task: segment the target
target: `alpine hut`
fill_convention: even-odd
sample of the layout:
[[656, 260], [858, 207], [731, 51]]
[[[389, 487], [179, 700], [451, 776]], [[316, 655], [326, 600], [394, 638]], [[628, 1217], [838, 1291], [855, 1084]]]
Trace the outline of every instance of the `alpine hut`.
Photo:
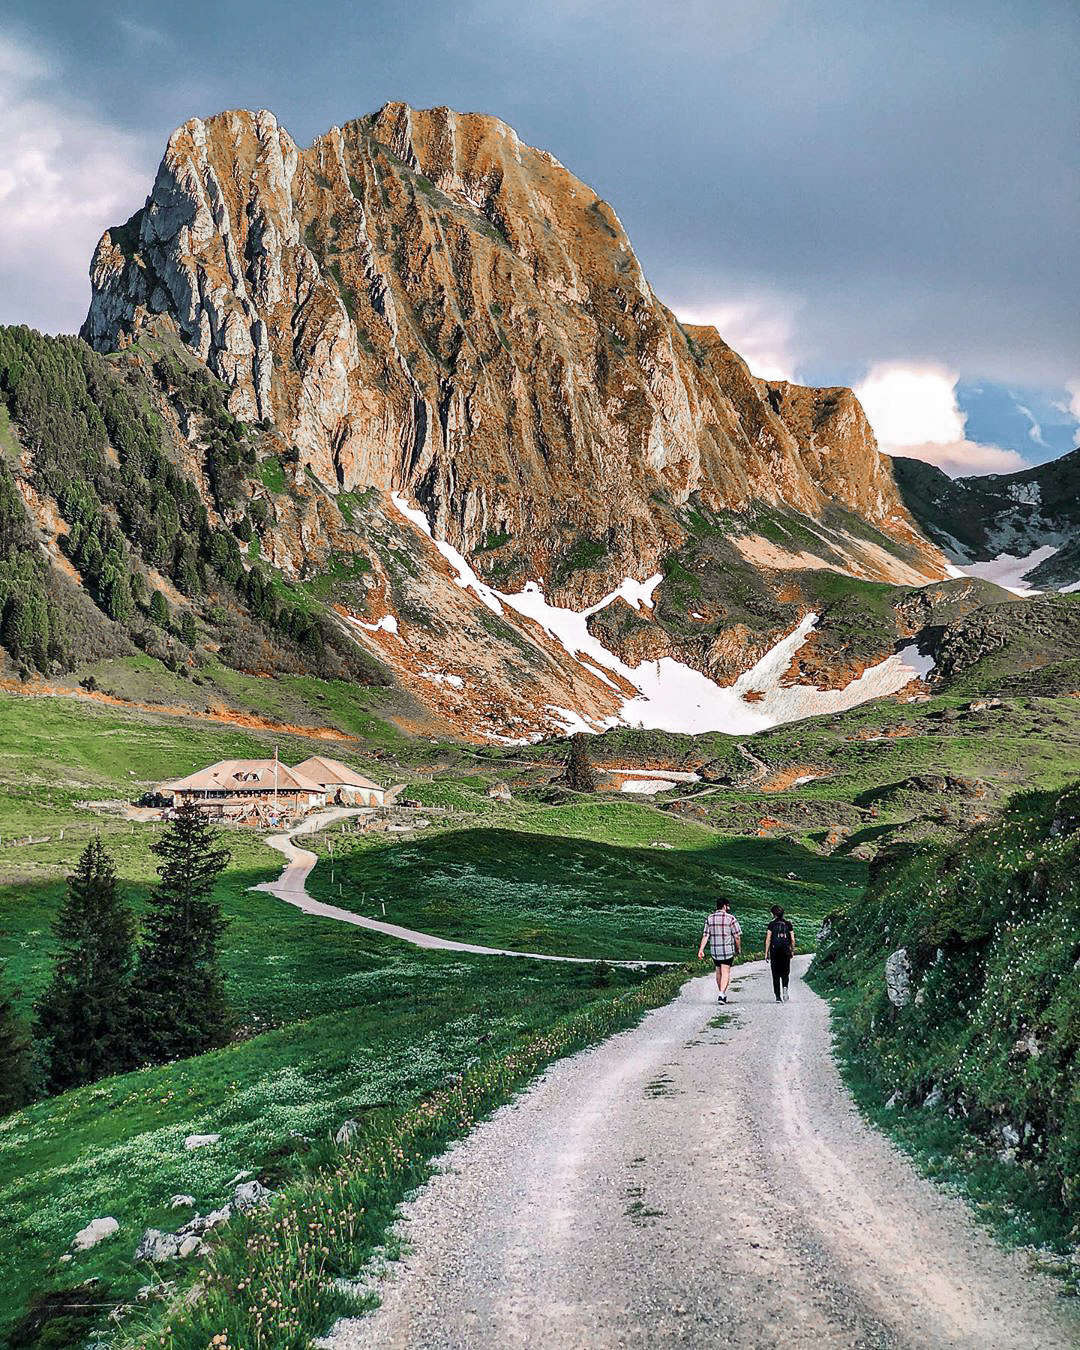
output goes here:
[[325, 794], [325, 801], [339, 804], [370, 806], [383, 806], [385, 789], [343, 763], [324, 756], [312, 756], [296, 766], [294, 772], [317, 784]]
[[275, 818], [301, 814], [326, 802], [326, 790], [305, 775], [274, 758], [266, 760], [226, 760], [197, 771], [183, 778], [162, 784], [158, 791], [162, 796], [171, 796], [174, 808], [186, 801], [193, 801], [210, 815], [224, 819]]

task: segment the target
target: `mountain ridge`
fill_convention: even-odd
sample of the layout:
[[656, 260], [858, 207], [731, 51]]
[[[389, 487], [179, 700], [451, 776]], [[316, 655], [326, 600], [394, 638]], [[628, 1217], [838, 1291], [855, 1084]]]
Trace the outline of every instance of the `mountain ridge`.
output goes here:
[[925, 533], [935, 541], [953, 564], [988, 564], [1004, 555], [1024, 560], [1041, 550], [1047, 556], [1033, 558], [1031, 568], [1022, 574], [1023, 584], [1031, 588], [1060, 588], [1080, 581], [1080, 447], [1046, 463], [1007, 474], [992, 474], [951, 479], [930, 463], [895, 456], [892, 466], [900, 494]]

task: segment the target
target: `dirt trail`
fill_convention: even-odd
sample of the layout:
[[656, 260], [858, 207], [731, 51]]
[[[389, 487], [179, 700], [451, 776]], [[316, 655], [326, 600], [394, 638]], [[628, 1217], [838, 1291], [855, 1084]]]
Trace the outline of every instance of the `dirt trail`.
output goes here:
[[[294, 836], [312, 833], [346, 817], [368, 814], [371, 808], [334, 808], [308, 817], [302, 825], [290, 832], [267, 837], [265, 842], [286, 857], [287, 863], [277, 881], [258, 884], [253, 889], [267, 892], [309, 914], [332, 919], [382, 933], [399, 939], [421, 948], [453, 951], [473, 954], [520, 957], [533, 960], [587, 964], [595, 964], [599, 958], [555, 955], [500, 949], [448, 939], [363, 915], [316, 900], [306, 891], [306, 879], [318, 861], [316, 854], [294, 844]], [[606, 964], [634, 968], [646, 965], [669, 965], [673, 963], [660, 961], [611, 960]]]
[[828, 1009], [799, 979], [806, 962], [797, 961], [791, 1004], [776, 1005], [762, 964], [739, 969], [730, 1026], [711, 1025], [718, 1011], [711, 980], [691, 980], [675, 1002], [652, 1013], [637, 1027], [552, 1067], [518, 1102], [499, 1111], [445, 1156], [443, 1170], [407, 1205], [401, 1225], [408, 1253], [381, 1283], [382, 1306], [367, 1317], [340, 1321], [326, 1343], [334, 1350], [416, 1347], [467, 1350], [509, 1346], [605, 1347], [903, 1347], [907, 1350], [1063, 1350], [1078, 1343], [1079, 1322], [1048, 1281], [1030, 1272], [1024, 1255], [1003, 1253], [974, 1223], [962, 1204], [919, 1176], [898, 1152], [862, 1122], [840, 1081], [831, 1056]]

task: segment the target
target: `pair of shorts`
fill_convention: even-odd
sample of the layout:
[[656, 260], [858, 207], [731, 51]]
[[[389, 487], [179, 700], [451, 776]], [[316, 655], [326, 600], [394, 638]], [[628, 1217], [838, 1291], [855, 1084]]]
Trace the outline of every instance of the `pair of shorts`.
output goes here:
[[714, 967], [718, 968], [722, 966], [732, 966], [735, 958], [733, 953], [733, 955], [726, 957], [714, 957]]

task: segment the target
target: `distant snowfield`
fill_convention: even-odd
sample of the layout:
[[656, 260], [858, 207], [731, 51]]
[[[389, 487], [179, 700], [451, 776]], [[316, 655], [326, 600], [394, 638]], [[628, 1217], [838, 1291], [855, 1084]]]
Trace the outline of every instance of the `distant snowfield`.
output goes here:
[[[457, 585], [470, 590], [496, 614], [504, 614], [504, 606], [535, 622], [554, 640], [620, 695], [623, 704], [618, 714], [593, 723], [572, 710], [549, 704], [549, 711], [569, 731], [595, 732], [619, 725], [690, 734], [714, 731], [748, 735], [786, 722], [844, 711], [867, 701], [894, 693], [931, 670], [934, 661], [910, 645], [867, 670], [843, 689], [823, 689], [781, 683], [819, 618], [812, 612], [730, 687], [721, 687], [699, 671], [669, 657], [630, 668], [588, 631], [587, 619], [620, 598], [637, 611], [651, 607], [662, 573], [639, 582], [629, 577], [596, 604], [580, 612], [550, 604], [538, 584], [530, 581], [519, 594], [499, 593], [482, 581], [458, 549], [434, 538], [425, 514], [394, 492], [391, 499], [402, 515], [429, 537], [456, 573]], [[1032, 555], [1031, 569], [1043, 560]], [[625, 684], [638, 692], [627, 697]]]
[[646, 769], [605, 769], [606, 774], [621, 776], [620, 791], [627, 794], [652, 795], [669, 790], [679, 785], [691, 784], [700, 782], [700, 775], [691, 771], [678, 771], [650, 768]]
[[1042, 593], [1034, 588], [1022, 584], [1025, 577], [1033, 571], [1042, 563], [1059, 551], [1059, 547], [1046, 543], [1022, 558], [1003, 552], [990, 561], [963, 565], [946, 564], [946, 571], [950, 577], [957, 578], [965, 576], [991, 581], [1019, 596], [1029, 596]]

